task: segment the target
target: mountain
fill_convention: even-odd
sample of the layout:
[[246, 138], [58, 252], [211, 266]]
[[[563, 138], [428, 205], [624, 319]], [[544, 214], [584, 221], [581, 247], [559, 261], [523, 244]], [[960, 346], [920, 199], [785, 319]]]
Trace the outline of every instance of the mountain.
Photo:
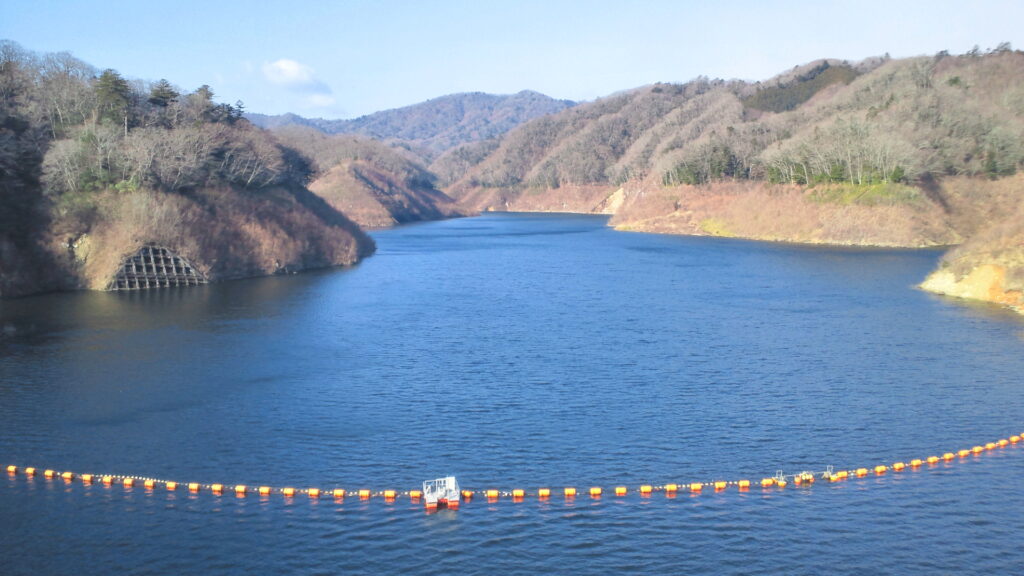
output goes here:
[[531, 119], [561, 111], [574, 105], [571, 101], [554, 99], [534, 91], [522, 91], [511, 95], [496, 95], [477, 92], [448, 95], [410, 106], [378, 112], [350, 120], [307, 119], [291, 114], [272, 116], [250, 113], [245, 116], [256, 125], [270, 129], [293, 125], [307, 126], [329, 134], [356, 134], [387, 142], [398, 142], [417, 150], [428, 160], [449, 149], [462, 144], [495, 138]]
[[286, 146], [303, 154], [311, 163], [313, 170], [309, 189], [364, 228], [380, 228], [414, 221], [439, 219], [467, 215], [452, 199], [436, 188], [434, 175], [421, 165], [414, 155], [366, 137], [344, 134], [328, 135], [309, 127], [293, 125], [280, 128], [274, 132], [277, 140]]
[[527, 122], [483, 150], [477, 143], [453, 148], [434, 162], [446, 170], [448, 194], [471, 209], [594, 212], [612, 213], [611, 224], [619, 229], [666, 233], [728, 236], [791, 242], [910, 247], [964, 244], [946, 262], [942, 285], [950, 288], [987, 263], [996, 268], [985, 276], [985, 293], [1000, 294], [998, 301], [1017, 301], [1024, 282], [1019, 206], [1024, 203], [1017, 171], [1024, 167], [1024, 54], [1004, 44], [994, 50], [901, 59], [875, 58], [856, 63], [826, 59], [799, 66], [768, 81], [756, 83], [699, 78], [683, 84], [656, 84], [625, 91]]

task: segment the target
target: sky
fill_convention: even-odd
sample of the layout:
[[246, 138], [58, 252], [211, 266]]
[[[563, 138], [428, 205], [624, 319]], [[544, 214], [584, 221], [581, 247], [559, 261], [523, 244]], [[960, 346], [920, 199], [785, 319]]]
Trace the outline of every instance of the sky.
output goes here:
[[1003, 41], [1024, 49], [1024, 0], [753, 1], [628, 0], [573, 2], [556, 0], [499, 2], [442, 0], [427, 1], [293, 0], [282, 2], [219, 0], [159, 2], [108, 0], [97, 1], [5, 0], [0, 13], [0, 37], [37, 52], [69, 52], [99, 69], [113, 68], [126, 77], [153, 81], [164, 78], [187, 92], [209, 84], [218, 102], [243, 102], [247, 111], [274, 114], [292, 112], [307, 117], [348, 118], [413, 104], [451, 93], [478, 91], [508, 95], [528, 88], [557, 98], [585, 101], [654, 82], [683, 82], [702, 75], [714, 78], [764, 80], [800, 64], [824, 57], [855, 60], [889, 53], [893, 58], [994, 47]]

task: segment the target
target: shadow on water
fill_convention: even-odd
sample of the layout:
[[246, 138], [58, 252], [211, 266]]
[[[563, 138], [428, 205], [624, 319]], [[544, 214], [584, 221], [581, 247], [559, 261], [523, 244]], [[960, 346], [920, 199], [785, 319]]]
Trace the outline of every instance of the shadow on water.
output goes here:
[[347, 273], [351, 269], [333, 268], [286, 276], [276, 276], [229, 281], [193, 287], [114, 292], [85, 291], [70, 293], [57, 293], [0, 301], [0, 345], [43, 345], [61, 339], [63, 335], [80, 330], [90, 330], [99, 332], [142, 330], [175, 327], [184, 330], [217, 330], [235, 321], [276, 316], [283, 308], [303, 301], [304, 295], [313, 287], [336, 275]]

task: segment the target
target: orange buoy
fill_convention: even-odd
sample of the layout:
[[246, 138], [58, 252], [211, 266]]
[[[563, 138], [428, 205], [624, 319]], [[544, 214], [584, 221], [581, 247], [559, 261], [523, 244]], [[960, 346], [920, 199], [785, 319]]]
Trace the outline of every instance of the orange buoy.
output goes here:
[[896, 471], [902, 471], [905, 467], [905, 463], [903, 462], [897, 462], [892, 465], [893, 470]]
[[88, 484], [92, 483], [93, 479], [93, 475], [91, 474], [84, 474], [80, 477], [83, 482], [83, 483]]
[[972, 448], [972, 452], [976, 454], [978, 454], [984, 451], [984, 447], [980, 446], [976, 446]]
[[551, 491], [549, 488], [540, 488], [538, 491], [538, 497], [542, 499], [550, 497]]
[[111, 485], [113, 482], [113, 478], [110, 476], [103, 476], [102, 479], [102, 483], [106, 485]]
[[520, 499], [524, 497], [525, 495], [525, 490], [523, 489], [513, 489], [512, 493], [512, 497]]
[[967, 449], [962, 449], [957, 452], [959, 457], [963, 458], [969, 456], [971, 453], [971, 451]]
[[848, 471], [842, 470], [844, 471], [839, 471], [836, 475], [841, 479], [846, 479], [848, 476]]
[[802, 484], [803, 480], [803, 477], [799, 475], [795, 476], [794, 477], [794, 484], [798, 486]]
[[749, 480], [743, 479], [745, 480], [740, 480], [738, 483], [738, 488], [742, 490], [746, 490], [750, 488], [751, 483]]
[[589, 491], [590, 496], [593, 497], [599, 497], [602, 495], [603, 491], [601, 487], [591, 487]]
[[266, 496], [271, 494], [271, 488], [268, 486], [260, 486], [257, 490], [258, 494], [262, 496]]
[[944, 453], [942, 457], [944, 461], [949, 461], [954, 459], [956, 454], [949, 452], [948, 453]]
[[410, 498], [415, 500], [416, 499], [420, 499], [422, 496], [422, 491], [418, 490], [411, 490], [409, 494]]
[[876, 475], [881, 475], [886, 473], [888, 469], [888, 467], [884, 465], [879, 465], [874, 468]]
[[921, 466], [922, 464], [922, 460], [920, 459], [912, 459], [910, 463], [910, 466], [916, 468]]
[[939, 457], [935, 456], [929, 456], [927, 459], [927, 463], [931, 464], [935, 464], [939, 462]]
[[490, 489], [486, 490], [486, 497], [490, 499], [495, 499], [499, 498], [499, 490], [495, 489]]
[[12, 465], [8, 465], [6, 469], [9, 474], [16, 474], [18, 469], [17, 466]]
[[362, 499], [367, 499], [371, 498], [371, 490], [367, 489], [360, 489], [358, 492], [359, 497]]
[[220, 495], [223, 491], [223, 485], [221, 484], [211, 484], [211, 489], [214, 494]]
[[32, 467], [29, 467], [25, 468], [25, 474], [29, 476], [34, 476], [36, 472], [36, 468]]
[[571, 498], [575, 497], [577, 492], [575, 487], [567, 487], [565, 488], [564, 489], [564, 496], [567, 498]]
[[282, 489], [282, 493], [285, 497], [290, 498], [294, 497], [295, 493], [295, 489], [291, 487], [286, 487]]
[[244, 496], [248, 488], [244, 485], [236, 485], [234, 488], [236, 494], [240, 496]]
[[833, 474], [829, 476], [829, 481], [832, 482], [837, 482], [842, 480], [837, 474]]
[[153, 489], [156, 483], [152, 480], [145, 480], [144, 483], [144, 487], [147, 489]]
[[177, 482], [171, 481], [169, 481], [165, 483], [166, 490], [171, 491], [175, 491], [177, 487]]
[[134, 484], [134, 479], [132, 478], [124, 478], [122, 483], [124, 487], [129, 488], [127, 487], [132, 487]]
[[385, 490], [383, 495], [385, 499], [392, 500], [396, 499], [397, 494], [395, 490]]
[[784, 480], [778, 480], [776, 483], [777, 486], [781, 488], [783, 488], [787, 486], [787, 482]]
[[199, 492], [201, 487], [199, 483], [188, 483], [188, 488], [190, 492]]
[[674, 484], [666, 484], [664, 488], [664, 490], [668, 493], [672, 493], [678, 491], [678, 485], [673, 483]]
[[995, 443], [990, 442], [985, 445], [985, 449], [988, 450], [993, 450], [997, 448], [997, 444]]
[[463, 490], [461, 494], [463, 499], [468, 501], [472, 499], [474, 495], [474, 492], [470, 490]]
[[718, 491], [725, 490], [727, 487], [728, 483], [724, 481], [716, 481], [714, 484], [715, 490]]
[[65, 481], [69, 481], [73, 480], [74, 476], [75, 475], [71, 472], [64, 472], [61, 476]]
[[859, 477], [863, 477], [867, 475], [869, 471], [865, 468], [858, 468], [855, 472], [856, 476]]
[[628, 491], [627, 487], [623, 486], [617, 486], [614, 490], [616, 496], [624, 496], [626, 495]]
[[[333, 493], [334, 498], [338, 499], [342, 499], [345, 497], [346, 491], [343, 489], [334, 489], [332, 495]], [[269, 488], [267, 488], [268, 494], [269, 492]]]
[[1014, 443], [1015, 444], [1021, 441], [1021, 437], [1017, 435], [1014, 435], [1009, 438], [1010, 443]]
[[698, 483], [691, 483], [689, 487], [691, 492], [698, 492], [702, 491], [703, 487], [702, 483], [696, 482]]
[[47, 478], [53, 478], [55, 474], [54, 470], [50, 470], [48, 469], [44, 471], [44, 477]]
[[653, 487], [650, 485], [641, 485], [639, 489], [641, 495], [648, 495], [652, 493]]
[[1005, 439], [999, 439], [997, 443], [999, 447], [1006, 447], [1009, 443], [1009, 441]]
[[762, 478], [761, 483], [762, 487], [769, 487], [775, 484], [775, 480], [772, 478]]
[[307, 490], [307, 493], [310, 498], [316, 499], [320, 497], [321, 491], [319, 488], [311, 488]]

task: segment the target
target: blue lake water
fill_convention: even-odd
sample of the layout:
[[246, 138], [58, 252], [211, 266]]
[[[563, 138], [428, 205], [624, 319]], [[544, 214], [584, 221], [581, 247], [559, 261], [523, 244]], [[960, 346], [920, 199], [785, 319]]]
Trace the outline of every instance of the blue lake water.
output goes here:
[[[475, 501], [430, 515], [404, 498], [394, 502], [195, 494], [0, 476], [0, 574], [66, 573], [86, 569], [122, 574], [317, 574], [902, 573], [1010, 574], [1024, 567], [1024, 445], [912, 471], [798, 488], [641, 497], [632, 491], [639, 485], [761, 478], [776, 473], [867, 466], [940, 454], [1024, 432], [1024, 321], [995, 307], [964, 305], [913, 289], [937, 263], [940, 252], [819, 248], [615, 232], [598, 216], [496, 214], [377, 231], [378, 253], [356, 267], [159, 292], [61, 294], [0, 302], [0, 464], [204, 482], [408, 490], [426, 479], [455, 473], [466, 489], [578, 486], [577, 499]], [[632, 488], [625, 499], [607, 494], [619, 484]], [[599, 501], [585, 495], [590, 485], [606, 488]]]

